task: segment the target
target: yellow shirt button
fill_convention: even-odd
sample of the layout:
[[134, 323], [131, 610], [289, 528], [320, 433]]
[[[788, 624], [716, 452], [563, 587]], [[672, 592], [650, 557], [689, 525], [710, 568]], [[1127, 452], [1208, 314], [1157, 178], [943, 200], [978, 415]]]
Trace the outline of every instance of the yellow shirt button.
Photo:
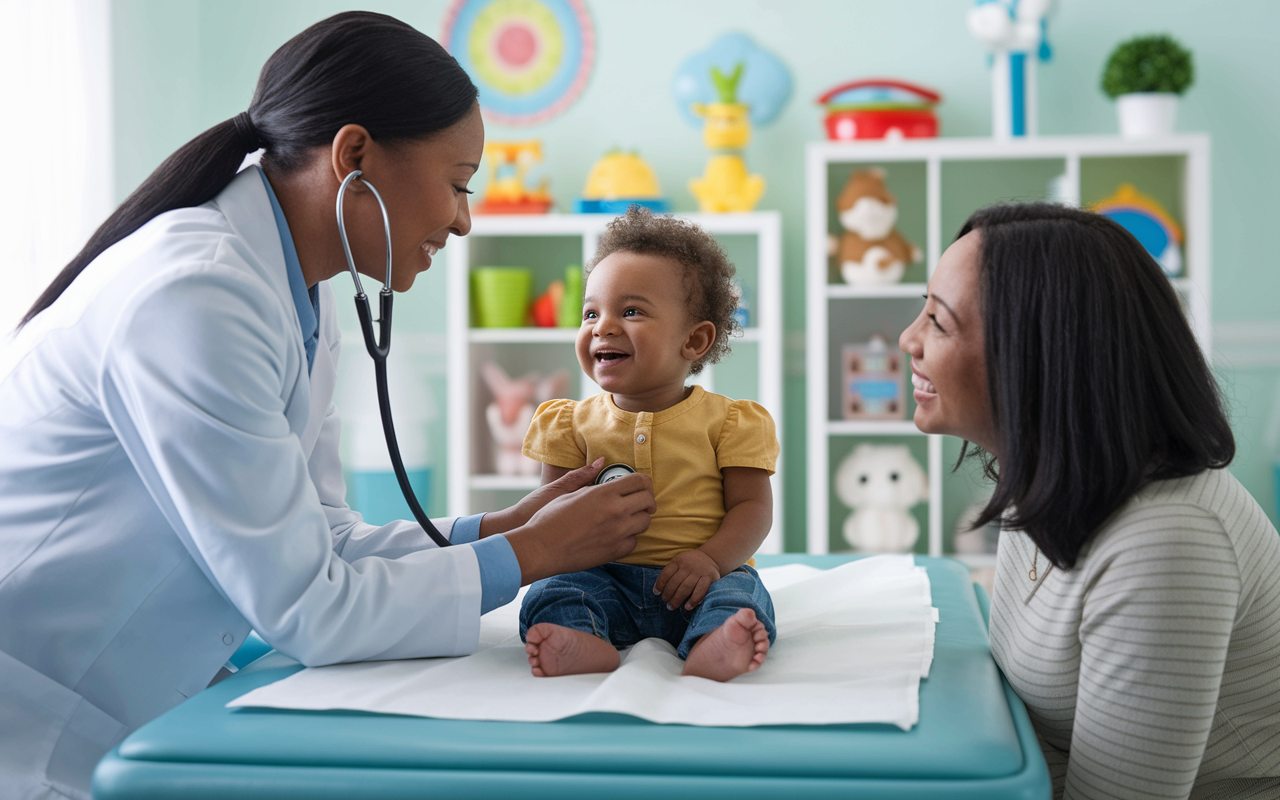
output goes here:
[[637, 435], [636, 439], [637, 443], [643, 444], [646, 440], [646, 436], [642, 433]]

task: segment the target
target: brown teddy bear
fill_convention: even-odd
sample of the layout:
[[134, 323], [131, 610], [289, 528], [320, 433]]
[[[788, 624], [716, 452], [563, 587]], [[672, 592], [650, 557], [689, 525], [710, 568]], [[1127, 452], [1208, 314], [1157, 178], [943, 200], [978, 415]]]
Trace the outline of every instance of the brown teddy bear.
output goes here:
[[883, 168], [872, 168], [853, 172], [837, 198], [836, 205], [839, 220], [845, 232], [838, 239], [831, 237], [830, 247], [840, 278], [851, 285], [880, 285], [896, 283], [902, 279], [907, 264], [921, 261], [922, 251], [900, 234], [895, 227], [898, 216], [896, 200], [885, 184]]

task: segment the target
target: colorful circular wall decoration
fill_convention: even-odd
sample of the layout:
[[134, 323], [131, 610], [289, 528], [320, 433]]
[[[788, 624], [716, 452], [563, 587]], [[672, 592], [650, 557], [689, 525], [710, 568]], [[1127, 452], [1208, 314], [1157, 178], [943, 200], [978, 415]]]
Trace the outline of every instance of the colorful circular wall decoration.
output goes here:
[[480, 107], [495, 123], [514, 126], [539, 124], [564, 111], [582, 93], [593, 65], [595, 53], [594, 31], [583, 0], [455, 0], [446, 13], [441, 41], [478, 86]]

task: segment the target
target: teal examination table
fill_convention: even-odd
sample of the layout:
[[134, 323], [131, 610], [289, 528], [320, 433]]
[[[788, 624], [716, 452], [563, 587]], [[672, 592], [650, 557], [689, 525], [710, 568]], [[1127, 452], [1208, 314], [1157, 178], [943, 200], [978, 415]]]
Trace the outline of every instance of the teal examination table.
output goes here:
[[[786, 726], [730, 728], [660, 725], [621, 715], [589, 714], [551, 723], [477, 722], [345, 712], [312, 712], [223, 707], [233, 698], [302, 669], [296, 661], [272, 652], [131, 734], [97, 766], [92, 790], [98, 800], [337, 798], [487, 798], [624, 800], [830, 798], [1040, 800], [1051, 797], [1049, 776], [1026, 711], [1000, 675], [990, 655], [985, 624], [986, 594], [970, 583], [967, 568], [949, 559], [916, 557], [927, 568], [939, 617], [931, 675], [921, 683], [919, 723], [907, 733], [891, 725]], [[759, 556], [760, 567], [795, 562], [830, 568], [848, 556]]]

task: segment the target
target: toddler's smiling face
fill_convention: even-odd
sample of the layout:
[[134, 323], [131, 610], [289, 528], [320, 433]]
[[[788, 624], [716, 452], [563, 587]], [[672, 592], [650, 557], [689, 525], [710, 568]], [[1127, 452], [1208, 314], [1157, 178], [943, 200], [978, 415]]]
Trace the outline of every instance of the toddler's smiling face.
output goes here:
[[666, 257], [617, 251], [600, 260], [586, 279], [582, 324], [575, 344], [580, 367], [624, 409], [657, 411], [683, 399], [684, 385], [692, 364], [709, 348], [715, 337], [715, 325], [690, 319], [687, 297], [688, 289], [682, 265]]

